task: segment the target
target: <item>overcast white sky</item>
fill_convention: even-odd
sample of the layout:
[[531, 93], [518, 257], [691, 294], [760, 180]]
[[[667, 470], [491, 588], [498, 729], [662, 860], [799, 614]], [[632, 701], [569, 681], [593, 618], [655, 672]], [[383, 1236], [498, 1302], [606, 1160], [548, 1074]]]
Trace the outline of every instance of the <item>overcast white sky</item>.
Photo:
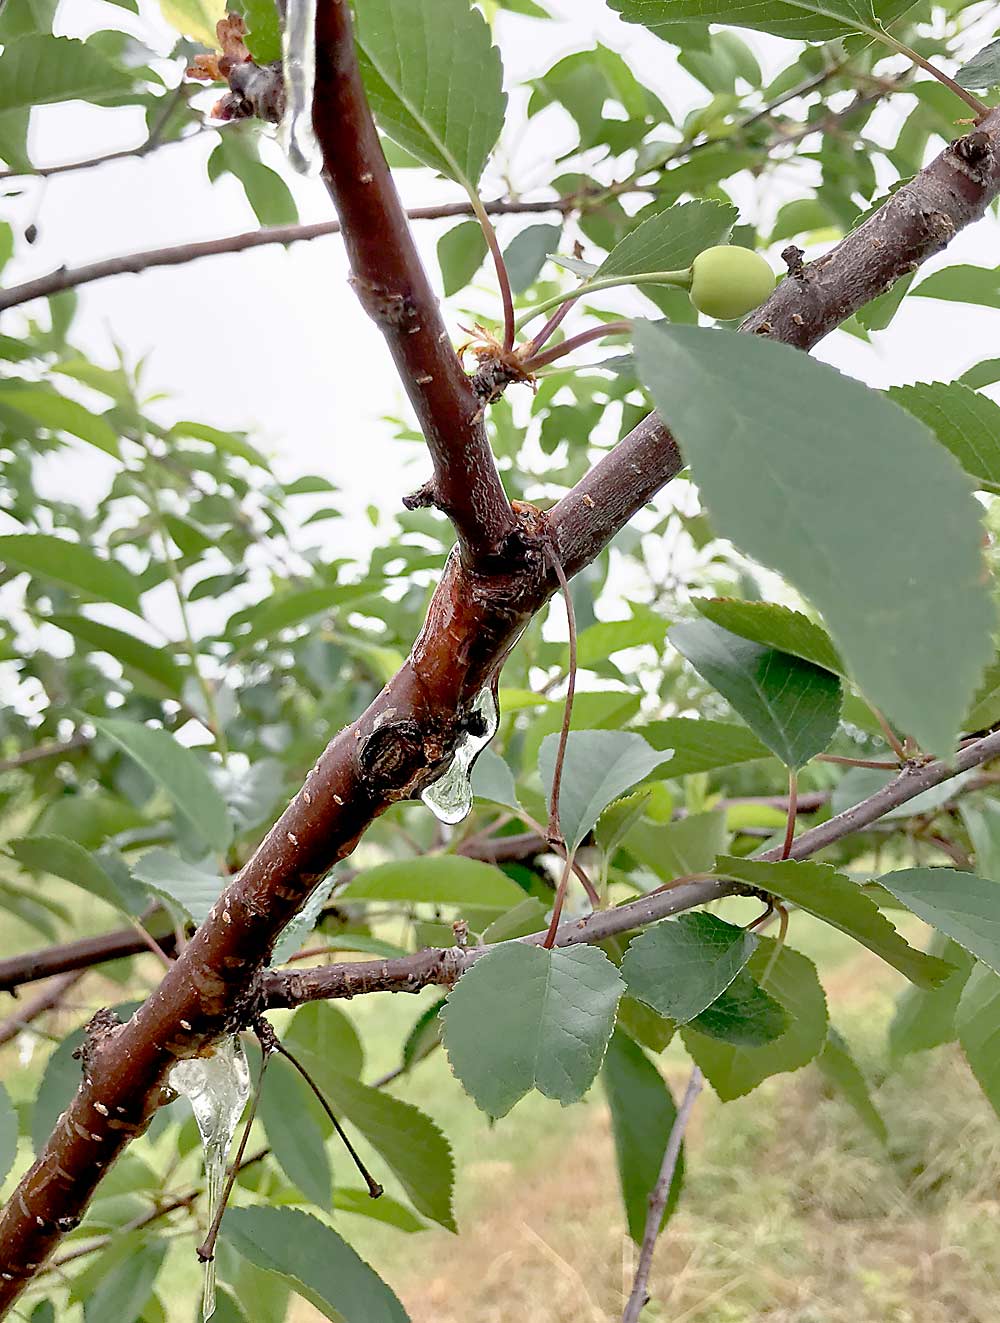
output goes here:
[[[73, 337], [94, 357], [106, 358], [111, 337], [149, 360], [147, 382], [172, 396], [171, 412], [223, 427], [252, 429], [285, 478], [313, 470], [346, 488], [342, 503], [352, 516], [349, 525], [319, 525], [338, 539], [351, 529], [364, 536], [361, 514], [370, 502], [392, 505], [426, 473], [426, 461], [416, 448], [394, 442], [380, 416], [406, 407], [382, 341], [349, 290], [342, 244], [334, 236], [284, 249], [273, 247], [84, 286]], [[210, 135], [150, 156], [29, 184], [21, 198], [5, 200], [6, 213], [19, 222], [37, 221], [39, 241], [6, 269], [5, 284], [114, 254], [254, 229], [254, 218], [235, 180], [208, 183], [204, 165], [216, 136]], [[838, 332], [819, 348], [818, 354], [875, 385], [945, 378], [1000, 350], [995, 312], [911, 299], [894, 325], [871, 349]], [[541, 72], [562, 55], [602, 41], [622, 53], [672, 108], [682, 87], [690, 105], [703, 103], [707, 94], [674, 65], [673, 50], [640, 28], [624, 24], [598, 0], [547, 0], [555, 25], [504, 13], [496, 30], [510, 83]], [[35, 112], [31, 148], [37, 164], [79, 159], [142, 141], [141, 117], [75, 102]], [[547, 154], [573, 140], [556, 110], [524, 127], [523, 100], [514, 102], [501, 153], [502, 168], [519, 191], [544, 186]], [[170, 39], [150, 0], [141, 0], [141, 19], [95, 0], [62, 4], [57, 30], [81, 36], [110, 18], [166, 50]], [[991, 220], [960, 236], [946, 258], [994, 265], [999, 227]], [[100, 459], [85, 446], [71, 464], [61, 460], [50, 477], [75, 491], [101, 482]], [[404, 200], [410, 204], [460, 197], [456, 188], [418, 170], [399, 174]], [[305, 221], [327, 218], [332, 208], [322, 184], [287, 172]], [[790, 43], [743, 33], [771, 72], [792, 57]], [[436, 279], [434, 244], [447, 225], [423, 222], [417, 227], [420, 245]], [[794, 179], [764, 201], [770, 212], [796, 192]], [[484, 196], [498, 195], [504, 188], [495, 172], [484, 180]], [[528, 219], [502, 222], [501, 239], [512, 236]], [[754, 209], [755, 195], [736, 186], [737, 201]], [[912, 102], [899, 97], [886, 132]], [[282, 166], [277, 144], [269, 144], [268, 162]], [[447, 310], [457, 334], [457, 307]]]

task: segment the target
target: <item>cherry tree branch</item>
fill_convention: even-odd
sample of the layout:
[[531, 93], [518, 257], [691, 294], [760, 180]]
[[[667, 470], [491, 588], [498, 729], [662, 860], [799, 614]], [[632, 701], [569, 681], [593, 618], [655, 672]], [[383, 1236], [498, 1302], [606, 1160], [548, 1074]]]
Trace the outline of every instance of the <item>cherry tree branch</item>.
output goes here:
[[656, 1184], [650, 1194], [648, 1210], [640, 1252], [631, 1293], [623, 1314], [622, 1323], [637, 1323], [648, 1300], [648, 1285], [655, 1249], [675, 1172], [685, 1131], [695, 1104], [704, 1084], [704, 1076], [696, 1065], [692, 1070], [684, 1097], [669, 1134]]
[[321, 0], [317, 14], [316, 94], [313, 109], [314, 128], [323, 156], [325, 181], [339, 216], [352, 272], [351, 281], [361, 303], [384, 336], [428, 446], [434, 467], [431, 501], [452, 519], [466, 564], [489, 566], [516, 531], [516, 521], [499, 476], [486, 433], [481, 403], [453, 347], [419, 256], [382, 147], [362, 84], [349, 6], [336, 0]]
[[[160, 267], [182, 265], [203, 258], [245, 251], [256, 247], [305, 241], [343, 232], [340, 221], [334, 219], [310, 224], [299, 223], [259, 228], [248, 232], [121, 255], [72, 268], [63, 267], [0, 292], [0, 311], [43, 297], [107, 278], [125, 274], [137, 274]], [[544, 200], [499, 199], [483, 204], [490, 215], [566, 213], [579, 206], [579, 195]], [[405, 215], [411, 220], [440, 219], [473, 216], [473, 208], [467, 200], [409, 208]]]
[[[449, 986], [491, 947], [428, 948], [398, 959], [339, 963], [306, 969], [267, 971], [261, 977], [262, 995], [267, 1008], [291, 1008], [311, 1000], [346, 998], [377, 992], [418, 992], [429, 984]], [[887, 813], [933, 787], [1000, 756], [1000, 730], [963, 747], [953, 758], [906, 766], [898, 777], [858, 804], [796, 837], [787, 857], [801, 860], [878, 821]], [[583, 918], [564, 922], [555, 932], [555, 947], [597, 943], [747, 889], [723, 878], [705, 876], [660, 888], [609, 910], [596, 911]], [[777, 861], [785, 857], [782, 845], [752, 856], [763, 861]], [[548, 932], [542, 930], [518, 939], [526, 944], [543, 945]]]
[[8, 758], [0, 759], [0, 773], [18, 769], [38, 761], [62, 757], [86, 746], [90, 743], [89, 737], [81, 733], [77, 733], [66, 741], [49, 743], [26, 749]]
[[[769, 299], [742, 324], [741, 331], [767, 336], [807, 350], [858, 310], [945, 247], [960, 230], [981, 218], [1000, 190], [1000, 109], [991, 111], [973, 132], [955, 141], [914, 178], [895, 192], [874, 214], [827, 253], [784, 278]], [[591, 560], [594, 546], [620, 526], [618, 520], [636, 513], [684, 466], [676, 444], [656, 414], [651, 413], [624, 438], [556, 505], [550, 516], [564, 567], [572, 573]]]
[[[193, 1055], [243, 1024], [260, 1008], [261, 973], [278, 935], [333, 864], [349, 853], [372, 821], [393, 803], [415, 795], [444, 769], [465, 729], [478, 692], [492, 680], [520, 633], [556, 587], [544, 553], [552, 538], [567, 575], [583, 567], [682, 464], [676, 448], [654, 419], [632, 431], [548, 516], [525, 506], [513, 513], [516, 531], [485, 573], [461, 557], [451, 557], [409, 658], [364, 714], [333, 739], [278, 822], [228, 888], [150, 997], [124, 1026], [102, 1012], [92, 1021], [85, 1049], [83, 1082], [34, 1165], [26, 1173], [0, 1216], [0, 1316], [5, 1314], [67, 1230], [76, 1225], [107, 1167], [148, 1124], [163, 1099], [163, 1082], [176, 1059]], [[996, 157], [1000, 112], [996, 112], [889, 201], [893, 222], [859, 230], [885, 245], [878, 253], [858, 251], [855, 234], [814, 265], [806, 311], [817, 328], [829, 329], [979, 216], [1000, 187]], [[894, 804], [1000, 753], [1000, 733], [965, 747], [952, 762], [908, 770], [870, 801], [798, 837], [791, 853], [798, 858], [875, 819]], [[559, 940], [593, 940], [601, 925], [649, 923], [679, 902], [703, 903], [678, 887], [614, 910], [559, 928]], [[347, 224], [382, 214], [363, 198], [361, 172], [382, 161], [341, 142], [355, 174], [343, 183]], [[762, 311], [769, 333], [800, 344], [791, 277]], [[327, 84], [347, 56], [326, 53], [319, 63], [318, 105], [330, 100], [358, 114], [356, 82], [332, 91]], [[451, 402], [460, 433], [436, 433], [435, 446], [441, 458], [471, 443], [462, 405]], [[324, 0], [322, 43], [344, 36], [329, 17], [332, 0]], [[399, 348], [397, 357], [410, 369], [432, 350]], [[731, 883], [689, 883], [707, 899]], [[488, 527], [487, 510], [477, 501], [475, 539]], [[419, 326], [425, 329], [424, 284], [416, 287]], [[337, 132], [320, 110], [321, 137]], [[430, 396], [422, 405], [438, 428]], [[377, 273], [363, 266], [362, 278], [377, 282]]]
[[19, 1010], [0, 1022], [0, 1047], [15, 1038], [37, 1018], [58, 1006], [66, 994], [82, 977], [83, 971], [70, 971], [55, 978], [33, 998], [25, 1003]]

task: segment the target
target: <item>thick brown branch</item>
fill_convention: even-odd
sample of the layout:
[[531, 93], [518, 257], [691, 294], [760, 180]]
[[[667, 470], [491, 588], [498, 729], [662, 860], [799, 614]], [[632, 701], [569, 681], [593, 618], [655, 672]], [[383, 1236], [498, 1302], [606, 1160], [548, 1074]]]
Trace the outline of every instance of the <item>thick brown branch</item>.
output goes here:
[[[133, 926], [98, 935], [17, 955], [0, 960], [0, 992], [11, 992], [23, 985], [60, 974], [83, 970], [109, 961], [142, 953], [149, 949], [148, 943], [139, 936]], [[175, 934], [166, 929], [162, 934], [154, 938], [165, 953], [172, 954], [175, 944]]]
[[156, 990], [126, 1025], [95, 1037], [87, 1054], [83, 1084], [43, 1151], [0, 1217], [0, 1314], [7, 1309], [88, 1202], [102, 1174], [135, 1135], [141, 1133], [162, 1101], [162, 1082], [174, 1061], [204, 1048], [224, 1033], [246, 1022], [255, 1008], [257, 976], [281, 930], [336, 861], [349, 853], [370, 822], [394, 802], [414, 795], [446, 767], [476, 698], [527, 623], [554, 590], [544, 553], [546, 533], [540, 518], [527, 511], [520, 516], [520, 547], [508, 573], [480, 576], [452, 556], [432, 602], [425, 625], [404, 667], [356, 722], [334, 738], [279, 821], [224, 894]]
[[825, 255], [802, 268], [801, 274], [784, 279], [764, 306], [751, 314], [740, 329], [808, 349], [852, 314], [948, 245], [958, 231], [982, 217], [1000, 188], [1000, 110], [991, 112], [976, 130], [952, 144], [912, 180], [894, 193], [878, 211]]
[[362, 304], [384, 335], [429, 448], [434, 466], [434, 503], [451, 517], [467, 564], [489, 567], [516, 530], [515, 518], [503, 488], [488, 441], [481, 404], [451, 344], [435, 296], [422, 265], [378, 135], [361, 80], [349, 6], [337, 0], [320, 0], [317, 19], [317, 89], [314, 101], [314, 129], [323, 154], [325, 181], [339, 215], [355, 288]]
[[[744, 322], [740, 329], [808, 349], [896, 281], [947, 246], [958, 231], [981, 218], [1000, 190], [1000, 110], [993, 110], [971, 134], [957, 140], [891, 198], [872, 217], [823, 256], [782, 281], [768, 301]], [[611, 535], [684, 466], [676, 445], [656, 414], [650, 414], [605, 456], [550, 514], [563, 564], [572, 573], [591, 560], [596, 539]]]

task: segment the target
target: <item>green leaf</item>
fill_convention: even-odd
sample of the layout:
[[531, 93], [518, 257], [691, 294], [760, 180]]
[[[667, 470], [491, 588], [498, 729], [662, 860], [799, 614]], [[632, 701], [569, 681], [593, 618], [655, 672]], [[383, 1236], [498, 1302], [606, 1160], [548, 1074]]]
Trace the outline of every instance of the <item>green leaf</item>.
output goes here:
[[363, 599], [376, 593], [378, 587], [371, 583], [339, 584], [293, 591], [282, 591], [249, 608], [244, 608], [232, 616], [226, 624], [226, 635], [242, 647], [261, 639], [270, 639], [281, 630], [298, 625], [337, 606], [357, 606]]
[[330, 1002], [314, 1001], [301, 1006], [295, 1013], [283, 1036], [283, 1042], [312, 1070], [308, 1057], [318, 1057], [340, 1073], [355, 1077], [360, 1076], [364, 1061], [363, 1047], [353, 1024], [346, 1014]]
[[888, 1044], [891, 1057], [897, 1059], [953, 1041], [956, 1036], [955, 1013], [973, 964], [972, 959], [962, 947], [941, 933], [933, 932], [928, 949], [928, 955], [944, 960], [953, 967], [953, 972], [937, 987], [927, 989], [908, 984], [897, 999], [894, 1016], [888, 1031]]
[[640, 224], [615, 246], [594, 274], [594, 279], [633, 276], [650, 273], [683, 270], [690, 266], [696, 256], [706, 248], [726, 242], [738, 215], [734, 207], [716, 202], [699, 200], [668, 207]]
[[167, 649], [151, 645], [127, 633], [83, 616], [59, 613], [44, 618], [46, 622], [64, 630], [93, 650], [106, 653], [120, 662], [127, 672], [131, 671], [151, 682], [157, 695], [182, 696], [184, 681], [184, 672]]
[[994, 40], [981, 50], [970, 60], [963, 65], [954, 76], [956, 81], [966, 89], [987, 91], [1000, 84], [1000, 40]]
[[980, 362], [968, 369], [958, 378], [959, 382], [974, 390], [979, 390], [1000, 381], [1000, 358], [992, 358]]
[[156, 848], [145, 853], [133, 864], [134, 876], [156, 893], [178, 904], [196, 925], [203, 923], [224, 889], [224, 882], [218, 874], [205, 867], [190, 863], [164, 849]]
[[513, 775], [508, 765], [500, 755], [488, 747], [481, 751], [474, 764], [471, 777], [474, 797], [516, 809], [519, 807], [518, 795]]
[[704, 678], [722, 694], [768, 748], [789, 767], [798, 768], [827, 747], [836, 732], [842, 699], [841, 681], [829, 671], [786, 653], [743, 639], [706, 619], [677, 624], [669, 632], [669, 640]]
[[347, 1119], [365, 1138], [391, 1169], [417, 1211], [451, 1231], [457, 1231], [452, 1207], [454, 1163], [450, 1144], [433, 1120], [416, 1107], [385, 1092], [365, 1085], [336, 1069], [335, 1063], [312, 1053], [307, 1057], [307, 1065], [339, 1119]]
[[334, 1230], [310, 1215], [285, 1208], [229, 1208], [223, 1222], [223, 1237], [238, 1253], [253, 1264], [290, 1282], [293, 1288], [333, 1323], [409, 1323], [408, 1316], [395, 1294]]
[[[676, 1118], [676, 1108], [667, 1085], [641, 1048], [617, 1029], [611, 1039], [601, 1074], [610, 1112], [620, 1188], [629, 1236], [637, 1245], [642, 1243], [650, 1196], [658, 1178], [665, 1148]], [[675, 1168], [661, 1225], [665, 1226], [676, 1207], [682, 1188], [684, 1175], [682, 1150]]]
[[168, 1247], [165, 1240], [149, 1240], [144, 1242], [135, 1237], [126, 1242], [128, 1252], [121, 1252], [118, 1260], [109, 1271], [102, 1275], [95, 1288], [84, 1299], [84, 1318], [87, 1323], [104, 1323], [113, 1318], [117, 1323], [135, 1323], [146, 1308], [153, 1294], [155, 1283]]
[[201, 441], [219, 451], [245, 459], [248, 463], [266, 470], [270, 467], [265, 457], [246, 441], [244, 437], [203, 424], [189, 421], [181, 421], [173, 426], [167, 435], [169, 439], [188, 438]]
[[757, 937], [708, 913], [696, 912], [660, 922], [631, 940], [620, 969], [630, 995], [650, 1006], [661, 1014], [681, 1023], [691, 1020], [715, 1001], [730, 985], [756, 949]]
[[[639, 710], [640, 700], [638, 695], [617, 690], [598, 692], [578, 692], [573, 704], [572, 730], [606, 729], [621, 730]], [[563, 723], [563, 704], [554, 702], [531, 722], [525, 735], [520, 765], [528, 769], [536, 765], [541, 745], [546, 735], [560, 731]]]
[[823, 42], [858, 33], [879, 37], [879, 27], [887, 27], [912, 6], [912, 0], [806, 0], [740, 0], [736, 5], [722, 0], [610, 0], [611, 7], [628, 21], [642, 23], [670, 42], [674, 26], [681, 23], [717, 23], [750, 28], [790, 39]]
[[[625, 731], [583, 730], [569, 733], [561, 780], [559, 806], [560, 829], [569, 849], [575, 850], [595, 824], [606, 807], [631, 787], [669, 759], [672, 751], [652, 749], [640, 735]], [[539, 770], [546, 796], [550, 793], [559, 736], [553, 733], [543, 740], [539, 754]]]
[[93, 413], [82, 405], [51, 390], [40, 387], [5, 382], [0, 385], [0, 406], [13, 409], [27, 418], [34, 424], [53, 431], [66, 432], [83, 440], [117, 459], [121, 458], [117, 434], [104, 417]]
[[699, 873], [714, 871], [716, 856], [726, 848], [727, 836], [725, 811], [694, 814], [666, 823], [639, 822], [628, 831], [623, 842], [625, 849], [654, 872], [665, 882]]
[[787, 653], [837, 674], [844, 674], [844, 665], [827, 633], [802, 613], [774, 603], [726, 598], [694, 598], [691, 603], [703, 616], [729, 632], [764, 646]]
[[442, 1011], [443, 1041], [454, 1074], [480, 1108], [494, 1119], [505, 1115], [532, 1087], [565, 1105], [582, 1098], [599, 1070], [614, 1023], [616, 1008], [623, 986], [615, 966], [596, 948], [585, 946], [551, 949], [514, 942], [493, 947], [459, 978]]
[[959, 807], [960, 814], [968, 832], [975, 859], [975, 869], [978, 876], [1000, 883], [1000, 803], [993, 799], [981, 797], [976, 804], [964, 798]]
[[676, 717], [648, 723], [637, 731], [656, 749], [673, 748], [674, 754], [669, 766], [670, 778], [708, 771], [771, 756], [768, 748], [745, 726], [703, 719]]
[[562, 230], [561, 225], [537, 224], [528, 227], [518, 233], [502, 252], [513, 294], [520, 294], [529, 288], [538, 277], [548, 257], [558, 246]]
[[626, 994], [620, 999], [617, 1018], [617, 1029], [622, 1031], [642, 1046], [655, 1053], [663, 1052], [675, 1036], [676, 1026], [672, 1021], [660, 1015], [644, 1004]]
[[142, 889], [132, 884], [129, 878], [124, 885], [103, 866], [100, 860], [75, 841], [56, 835], [33, 835], [11, 840], [9, 847], [11, 853], [23, 867], [34, 873], [47, 873], [67, 880], [126, 913], [138, 913], [144, 902]]
[[790, 1022], [784, 1032], [771, 1042], [758, 1047], [739, 1047], [698, 1033], [691, 1024], [681, 1030], [688, 1052], [704, 1073], [722, 1101], [728, 1101], [748, 1093], [770, 1076], [799, 1069], [815, 1058], [822, 1049], [827, 1035], [826, 1000], [813, 963], [801, 954], [782, 946], [775, 955], [776, 944], [771, 939], [761, 939], [759, 947], [746, 968], [750, 975], [759, 980], [766, 976], [766, 989], [790, 1014]]
[[506, 104], [500, 58], [481, 13], [465, 0], [356, 0], [357, 36], [366, 91], [381, 128], [408, 152], [472, 192], [503, 127]]
[[222, 173], [227, 172], [234, 176], [242, 185], [248, 202], [261, 226], [294, 224], [299, 218], [294, 198], [288, 186], [280, 175], [260, 161], [254, 137], [231, 126], [219, 139], [219, 143], [209, 158], [207, 166], [209, 178], [214, 182]]
[[131, 77], [99, 53], [91, 43], [45, 33], [34, 33], [9, 41], [3, 49], [0, 85], [0, 115], [64, 101], [83, 100], [98, 104], [114, 101], [131, 87]]
[[454, 855], [420, 857], [388, 862], [365, 870], [338, 894], [344, 900], [393, 901], [453, 905], [467, 909], [506, 910], [523, 901], [525, 893], [518, 885], [497, 868], [476, 860]]
[[81, 1077], [81, 1067], [73, 1055], [83, 1042], [84, 1032], [82, 1028], [70, 1033], [56, 1048], [46, 1063], [32, 1111], [31, 1132], [35, 1155], [40, 1155], [54, 1128], [60, 1114], [64, 1111], [80, 1083]]
[[626, 620], [600, 621], [583, 630], [577, 640], [577, 663], [579, 667], [593, 669], [606, 665], [611, 654], [622, 650], [647, 644], [655, 646], [661, 652], [668, 624], [661, 614], [650, 609], [633, 605], [631, 618]]
[[408, 1207], [383, 1193], [377, 1200], [373, 1200], [366, 1189], [338, 1187], [333, 1196], [333, 1206], [335, 1210], [347, 1212], [380, 1222], [408, 1233], [420, 1232], [426, 1229], [426, 1223], [416, 1216]]
[[[991, 654], [995, 613], [983, 572], [979, 508], [966, 477], [922, 425], [875, 392], [792, 348], [754, 336], [691, 327], [639, 325], [635, 329], [641, 374], [689, 462], [714, 526], [761, 563], [779, 571], [811, 600], [823, 616], [836, 646], [865, 695], [931, 752], [949, 753], [971, 695]], [[776, 499], [787, 517], [774, 518]]]
[[850, 1052], [847, 1043], [835, 1028], [830, 1024], [825, 1045], [816, 1059], [816, 1064], [827, 1078], [845, 1097], [863, 1123], [882, 1144], [888, 1142], [888, 1131], [884, 1120], [872, 1101], [867, 1081]]
[[17, 1149], [19, 1125], [17, 1113], [4, 1086], [0, 1083], [0, 1186], [2, 1186], [15, 1161]]
[[960, 1043], [967, 1060], [986, 1097], [996, 1112], [1000, 1115], [1000, 978], [993, 970], [982, 964], [976, 964], [965, 985], [955, 1016], [955, 1022]]
[[746, 970], [742, 969], [717, 999], [690, 1021], [692, 1028], [701, 1033], [735, 1046], [755, 1048], [775, 1041], [785, 1032], [789, 1024], [789, 1016], [783, 1007], [768, 994]]
[[169, 732], [123, 718], [88, 718], [101, 735], [113, 742], [140, 765], [171, 798], [179, 811], [206, 844], [219, 851], [225, 850], [232, 839], [232, 829], [224, 801], [197, 756], [177, 741]]
[[989, 398], [957, 382], [894, 387], [888, 391], [888, 397], [926, 424], [933, 431], [940, 443], [952, 453], [965, 471], [973, 477], [981, 490], [1000, 492], [1000, 407]]
[[947, 868], [915, 868], [883, 874], [877, 881], [910, 910], [938, 931], [948, 936], [996, 972], [1000, 974], [1000, 882], [982, 878], [970, 873]]
[[933, 273], [910, 291], [911, 295], [972, 304], [995, 308], [1000, 307], [1000, 266], [992, 269], [963, 264], [949, 267]]
[[29, 533], [0, 536], [0, 560], [11, 569], [52, 581], [79, 594], [86, 601], [109, 602], [136, 613], [141, 614], [135, 577], [117, 562], [100, 556], [83, 545], [50, 535]]
[[789, 860], [769, 862], [723, 856], [718, 859], [718, 872], [759, 888], [810, 913], [855, 939], [921, 987], [938, 987], [952, 974], [953, 968], [947, 962], [914, 949], [896, 930], [871, 898], [855, 883], [837, 872], [831, 865], [810, 861]]
[[[871, 332], [885, 330], [892, 322], [912, 284], [914, 276], [911, 272], [897, 280], [885, 292], [871, 300], [856, 312], [856, 320], [865, 331]], [[880, 199], [878, 204], [880, 207], [884, 199]]]
[[248, 30], [246, 43], [254, 62], [260, 65], [274, 62], [282, 59], [281, 25], [275, 0], [244, 0], [243, 6], [244, 16]]
[[487, 251], [485, 237], [478, 221], [471, 220], [462, 223], [445, 233], [438, 241], [437, 254], [443, 280], [444, 293], [447, 298], [465, 288], [470, 282], [482, 263]]
[[315, 1096], [289, 1062], [276, 1054], [268, 1063], [260, 1101], [260, 1115], [273, 1155], [287, 1177], [309, 1201], [325, 1209], [331, 1208], [332, 1176], [324, 1141], [326, 1134], [332, 1127]]
[[964, 720], [963, 729], [972, 732], [988, 729], [1000, 719], [1000, 662], [995, 660], [987, 667], [983, 680], [976, 693], [969, 711]]
[[335, 880], [331, 875], [311, 892], [305, 904], [282, 929], [281, 934], [272, 952], [270, 963], [275, 966], [282, 964], [291, 959], [302, 946], [315, 927], [329, 899]]

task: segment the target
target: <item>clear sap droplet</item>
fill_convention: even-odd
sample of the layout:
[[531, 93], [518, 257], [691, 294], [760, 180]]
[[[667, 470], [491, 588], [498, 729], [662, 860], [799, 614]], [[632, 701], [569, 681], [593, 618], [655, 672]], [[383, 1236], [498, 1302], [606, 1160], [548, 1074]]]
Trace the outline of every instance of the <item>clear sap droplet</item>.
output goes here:
[[488, 687], [480, 691], [473, 705], [473, 712], [480, 716], [483, 734], [467, 732], [459, 744], [451, 764], [443, 776], [426, 788], [421, 795], [423, 802], [443, 824], [454, 825], [462, 821], [472, 809], [473, 795], [470, 773], [476, 756], [491, 741], [497, 730], [499, 721], [499, 708], [492, 688]]
[[322, 168], [322, 154], [313, 129], [312, 111], [315, 79], [316, 23], [317, 0], [287, 0], [283, 40], [283, 67], [286, 97], [286, 109], [281, 128], [282, 141], [292, 167], [304, 175], [315, 175]]
[[[182, 1060], [175, 1065], [169, 1075], [169, 1086], [190, 1101], [203, 1146], [208, 1204], [207, 1216], [210, 1227], [218, 1209], [223, 1187], [228, 1152], [239, 1120], [250, 1094], [250, 1078], [248, 1062], [239, 1038], [234, 1036], [221, 1041], [212, 1056]], [[209, 1260], [204, 1265], [202, 1312], [204, 1320], [210, 1318], [215, 1308], [215, 1260]]]

